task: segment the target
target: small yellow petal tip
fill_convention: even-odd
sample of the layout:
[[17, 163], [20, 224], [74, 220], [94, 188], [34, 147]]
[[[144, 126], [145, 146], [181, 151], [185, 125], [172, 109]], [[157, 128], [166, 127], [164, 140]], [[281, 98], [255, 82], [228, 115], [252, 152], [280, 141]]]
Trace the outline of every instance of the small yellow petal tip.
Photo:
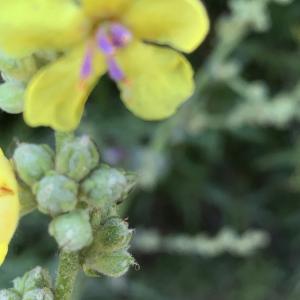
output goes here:
[[6, 257], [8, 251], [8, 247], [7, 244], [2, 243], [1, 245], [0, 243], [0, 266], [2, 265]]
[[19, 218], [19, 207], [18, 186], [17, 182], [11, 163], [4, 155], [0, 148], [0, 265], [2, 264], [6, 256], [8, 250], [8, 246], [17, 226]]

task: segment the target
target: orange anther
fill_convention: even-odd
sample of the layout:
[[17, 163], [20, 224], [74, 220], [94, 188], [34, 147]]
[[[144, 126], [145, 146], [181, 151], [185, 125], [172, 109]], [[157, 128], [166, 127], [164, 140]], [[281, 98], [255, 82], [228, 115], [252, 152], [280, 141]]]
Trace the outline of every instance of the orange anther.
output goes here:
[[4, 196], [13, 195], [14, 193], [12, 190], [4, 186], [0, 187], [0, 197]]

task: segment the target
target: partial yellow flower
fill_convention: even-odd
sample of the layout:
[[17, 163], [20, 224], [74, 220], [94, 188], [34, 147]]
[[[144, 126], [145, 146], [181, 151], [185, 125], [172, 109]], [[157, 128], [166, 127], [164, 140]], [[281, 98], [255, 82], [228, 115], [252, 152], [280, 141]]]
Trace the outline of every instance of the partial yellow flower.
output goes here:
[[12, 55], [25, 55], [40, 50], [49, 49], [66, 51], [63, 56], [40, 70], [29, 84], [26, 95], [24, 117], [30, 126], [50, 126], [57, 130], [67, 131], [76, 128], [81, 118], [85, 104], [91, 91], [101, 76], [107, 71], [121, 90], [121, 97], [126, 107], [136, 115], [147, 120], [157, 120], [166, 118], [173, 114], [181, 104], [187, 100], [194, 90], [193, 71], [188, 61], [178, 51], [189, 53], [195, 50], [204, 40], [209, 30], [209, 19], [201, 0], [82, 0], [80, 6], [71, 0], [0, 0], [0, 48]]
[[0, 265], [2, 264], [6, 256], [8, 250], [8, 246], [17, 226], [19, 218], [19, 208], [18, 187], [16, 179], [11, 165], [8, 159], [4, 155], [0, 148]]

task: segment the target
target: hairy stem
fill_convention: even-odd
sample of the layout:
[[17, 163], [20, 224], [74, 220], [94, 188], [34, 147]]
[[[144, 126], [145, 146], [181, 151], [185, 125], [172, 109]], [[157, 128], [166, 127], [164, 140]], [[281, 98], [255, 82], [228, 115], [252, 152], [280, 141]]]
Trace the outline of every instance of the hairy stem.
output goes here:
[[[61, 251], [59, 258], [59, 263], [55, 287], [55, 300], [71, 300], [77, 276], [80, 268], [79, 259], [79, 254], [76, 252], [67, 252]], [[74, 135], [73, 133], [69, 133], [55, 132], [56, 151], [59, 151], [66, 141], [73, 139]]]
[[74, 252], [65, 252], [61, 251], [59, 259], [59, 264], [55, 288], [55, 295], [57, 300], [72, 300], [72, 295], [76, 280], [80, 265], [79, 264], [79, 254]]

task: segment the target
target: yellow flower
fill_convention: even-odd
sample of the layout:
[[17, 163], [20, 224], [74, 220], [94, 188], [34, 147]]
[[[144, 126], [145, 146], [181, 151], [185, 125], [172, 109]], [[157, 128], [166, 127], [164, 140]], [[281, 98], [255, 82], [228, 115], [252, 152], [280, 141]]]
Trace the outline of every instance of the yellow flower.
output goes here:
[[2, 264], [6, 256], [8, 250], [8, 246], [17, 226], [18, 221], [19, 217], [19, 208], [18, 187], [17, 183], [12, 167], [10, 163], [5, 157], [1, 149], [0, 150], [0, 265]]
[[205, 9], [200, 0], [82, 0], [80, 6], [71, 0], [0, 0], [0, 48], [8, 54], [16, 56], [24, 56], [39, 50], [51, 49], [65, 52], [63, 56], [40, 70], [28, 85], [25, 102], [25, 119], [30, 126], [46, 125], [58, 130], [66, 131], [74, 129], [78, 125], [84, 110], [84, 105], [91, 91], [101, 76], [107, 71], [112, 79], [116, 82], [121, 91], [121, 98], [128, 109], [141, 118], [148, 120], [157, 120], [169, 117], [194, 91], [193, 71], [189, 63], [179, 51], [189, 53], [196, 49], [204, 40], [209, 30], [209, 20]]

